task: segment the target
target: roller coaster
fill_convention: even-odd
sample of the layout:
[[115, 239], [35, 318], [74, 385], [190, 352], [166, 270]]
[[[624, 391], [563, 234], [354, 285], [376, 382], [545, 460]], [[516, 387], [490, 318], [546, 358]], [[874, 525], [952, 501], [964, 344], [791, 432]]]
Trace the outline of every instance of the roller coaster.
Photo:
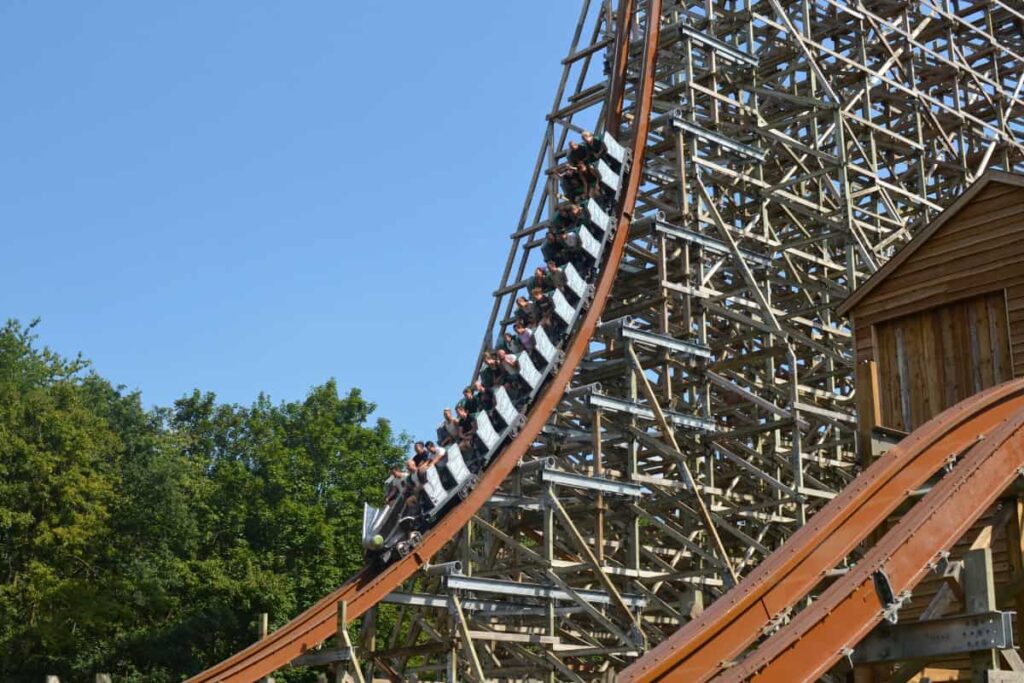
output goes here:
[[907, 241], [991, 168], [1024, 171], [1024, 12], [1014, 2], [942, 0], [750, 0], [593, 2], [584, 0], [484, 337], [473, 372], [515, 319], [515, 308], [559, 207], [558, 182], [548, 173], [568, 156], [568, 142], [590, 127], [609, 143], [599, 173], [606, 200], [591, 200], [579, 241], [587, 261], [569, 265], [565, 286], [552, 295], [559, 332], [540, 331], [536, 363], [523, 353], [522, 393], [497, 389], [493, 410], [477, 413], [478, 439], [470, 454], [449, 446], [447, 486], [435, 472], [423, 489], [434, 505], [424, 525], [399, 530], [395, 511], [367, 509], [363, 542], [373, 551], [364, 570], [290, 622], [190, 681], [254, 682], [292, 664], [347, 663], [355, 677], [397, 680], [812, 680], [833, 674], [860, 642], [1015, 480], [1024, 461], [1024, 383], [1016, 381], [985, 391], [937, 415], [872, 463], [857, 454], [852, 327], [836, 308]]

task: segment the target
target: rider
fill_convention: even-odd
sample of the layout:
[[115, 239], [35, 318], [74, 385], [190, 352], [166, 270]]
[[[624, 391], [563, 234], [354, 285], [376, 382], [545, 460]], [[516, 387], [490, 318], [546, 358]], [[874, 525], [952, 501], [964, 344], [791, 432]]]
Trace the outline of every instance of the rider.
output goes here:
[[576, 203], [564, 204], [558, 208], [553, 219], [551, 221], [551, 230], [557, 234], [562, 235], [567, 232], [573, 232], [578, 231], [578, 226], [586, 217], [585, 213], [582, 206]]
[[480, 410], [472, 387], [466, 387], [463, 391], [463, 398], [458, 401], [455, 408], [461, 407], [465, 408], [468, 413], [474, 414]]
[[431, 464], [437, 468], [442, 484], [447, 489], [452, 489], [457, 483], [454, 477], [449, 471], [447, 465], [447, 449], [439, 446], [428, 440], [426, 447], [431, 456]]
[[424, 471], [429, 464], [430, 456], [423, 441], [417, 441], [414, 445], [414, 454], [407, 462], [407, 468], [411, 474]]
[[603, 141], [602, 136], [595, 136], [589, 129], [582, 132], [582, 145], [579, 145], [584, 151], [583, 161], [588, 164], [594, 164], [602, 158], [607, 152], [607, 146]]
[[390, 504], [399, 497], [407, 486], [406, 475], [400, 466], [396, 464], [391, 466], [389, 478], [385, 482], [385, 503]]

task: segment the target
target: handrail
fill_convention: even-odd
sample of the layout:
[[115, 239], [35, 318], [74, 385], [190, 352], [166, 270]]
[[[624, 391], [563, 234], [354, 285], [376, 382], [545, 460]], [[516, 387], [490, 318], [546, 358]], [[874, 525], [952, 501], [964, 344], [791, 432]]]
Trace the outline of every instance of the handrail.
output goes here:
[[[628, 180], [619, 206], [617, 228], [596, 288], [593, 302], [567, 345], [564, 363], [530, 407], [526, 422], [516, 437], [490, 464], [471, 493], [423, 536], [422, 542], [407, 555], [377, 573], [365, 568], [339, 588], [264, 639], [190, 679], [185, 683], [249, 683], [269, 674], [336, 633], [337, 603], [345, 601], [348, 618], [356, 618], [374, 606], [422, 567], [461, 530], [497, 489], [527, 451], [561, 398], [588, 346], [613, 285], [618, 264], [623, 254], [642, 177], [642, 165], [648, 133], [663, 0], [647, 0], [647, 20], [640, 85], [637, 92], [632, 145], [632, 163], [628, 171]], [[608, 113], [608, 130], [618, 130], [623, 103], [612, 101]], [[617, 34], [617, 56], [629, 51], [629, 30]], [[613, 82], [611, 92], [621, 100], [625, 97], [625, 84]], [[625, 80], [625, 67], [614, 77]]]
[[705, 681], [722, 672], [722, 663], [735, 659], [769, 627], [774, 619], [805, 597], [821, 579], [887, 518], [913, 492], [947, 464], [951, 456], [965, 452], [1005, 420], [1024, 414], [1024, 380], [1016, 380], [981, 392], [944, 411], [912, 433], [874, 463], [736, 587], [712, 604], [698, 619], [693, 620], [619, 674], [620, 682], [670, 680]]

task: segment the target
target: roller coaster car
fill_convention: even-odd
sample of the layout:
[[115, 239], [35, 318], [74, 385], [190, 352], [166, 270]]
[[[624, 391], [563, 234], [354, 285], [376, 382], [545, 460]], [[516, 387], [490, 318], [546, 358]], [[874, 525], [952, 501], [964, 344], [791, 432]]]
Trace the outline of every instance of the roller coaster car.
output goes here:
[[384, 566], [395, 559], [408, 553], [406, 548], [398, 549], [399, 544], [406, 545], [411, 536], [421, 524], [418, 514], [406, 514], [407, 510], [406, 497], [399, 492], [392, 501], [380, 509], [365, 503], [364, 508], [362, 543], [366, 551], [366, 559]]
[[[396, 495], [392, 501], [381, 509], [364, 503], [364, 512], [362, 542], [368, 558], [383, 567], [393, 560], [408, 554], [421, 540], [420, 532], [433, 523], [449, 508], [452, 501], [463, 499], [478, 481], [478, 477], [470, 471], [457, 444], [446, 448], [446, 455], [437, 465], [426, 469], [420, 494], [430, 501], [429, 509], [424, 512], [408, 509], [405, 495]], [[447, 488], [441, 479], [445, 479], [449, 482]], [[400, 490], [405, 487], [403, 482], [398, 484]]]
[[[469, 470], [457, 445], [453, 444], [446, 449], [446, 454], [439, 465], [426, 470], [426, 480], [423, 490], [431, 502], [431, 506], [425, 515], [426, 521], [431, 524], [446, 511], [452, 501], [464, 498], [478, 481], [478, 477]], [[451, 485], [447, 489], [442, 482], [441, 466], [450, 477], [449, 481]]]
[[[409, 482], [409, 474], [400, 481], [389, 480], [389, 484], [398, 488], [391, 502], [381, 509], [365, 504], [362, 541], [368, 563], [382, 569], [391, 562], [409, 554], [422, 540], [421, 534], [469, 493], [479, 481], [479, 474], [502, 449], [507, 442], [515, 438], [525, 421], [525, 411], [549, 375], [561, 365], [565, 353], [558, 346], [570, 336], [583, 309], [589, 305], [594, 295], [593, 283], [606, 241], [616, 227], [607, 209], [618, 196], [629, 161], [628, 151], [607, 134], [604, 139], [608, 150], [595, 165], [605, 189], [603, 203], [592, 198], [586, 201], [585, 223], [578, 230], [578, 247], [585, 256], [580, 267], [565, 264], [565, 286], [554, 291], [551, 298], [556, 321], [548, 330], [538, 324], [534, 331], [536, 364], [526, 352], [518, 354], [519, 384], [509, 393], [504, 386], [494, 390], [495, 404], [492, 411], [481, 410], [474, 415], [477, 427], [473, 451], [464, 455], [456, 444], [449, 446], [442, 461], [426, 470], [423, 482]], [[407, 509], [405, 490], [412, 488], [417, 483], [420, 503], [415, 510]]]

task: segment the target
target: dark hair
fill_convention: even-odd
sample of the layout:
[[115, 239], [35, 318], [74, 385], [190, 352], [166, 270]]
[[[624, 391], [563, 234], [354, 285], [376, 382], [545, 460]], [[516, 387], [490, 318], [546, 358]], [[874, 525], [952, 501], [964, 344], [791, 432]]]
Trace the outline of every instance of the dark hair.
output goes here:
[[416, 443], [415, 441], [414, 447], [417, 446], [423, 447], [424, 445], [425, 444], [421, 441], [417, 441]]
[[436, 447], [435, 443], [432, 441], [427, 441], [425, 445], [428, 449], [432, 447]]

